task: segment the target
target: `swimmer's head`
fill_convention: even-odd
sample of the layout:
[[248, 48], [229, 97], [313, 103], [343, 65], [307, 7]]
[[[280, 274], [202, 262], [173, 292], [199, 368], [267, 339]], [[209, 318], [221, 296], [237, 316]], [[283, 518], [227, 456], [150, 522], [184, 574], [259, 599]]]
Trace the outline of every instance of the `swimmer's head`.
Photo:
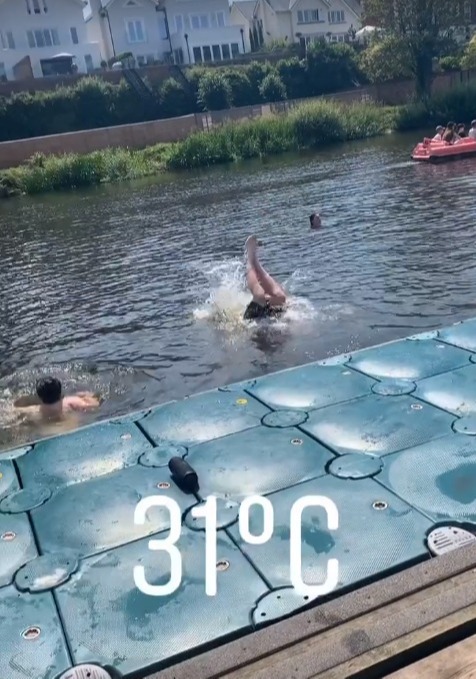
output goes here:
[[440, 133], [444, 132], [445, 128], [442, 125], [438, 125], [436, 128], [436, 133]]
[[38, 397], [43, 404], [52, 405], [60, 401], [62, 394], [62, 387], [61, 383], [58, 379], [51, 377], [46, 377], [38, 380], [36, 384], [36, 390]]
[[316, 230], [320, 228], [322, 224], [321, 223], [321, 219], [319, 214], [317, 213], [312, 213], [309, 218], [310, 220], [310, 225], [311, 229]]

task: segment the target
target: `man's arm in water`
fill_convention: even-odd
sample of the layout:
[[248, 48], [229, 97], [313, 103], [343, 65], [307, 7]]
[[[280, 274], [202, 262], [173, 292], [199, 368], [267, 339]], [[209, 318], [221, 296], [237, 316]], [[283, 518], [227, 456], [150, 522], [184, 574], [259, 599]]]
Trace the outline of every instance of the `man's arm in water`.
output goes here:
[[86, 410], [95, 408], [101, 405], [99, 401], [93, 394], [85, 392], [81, 392], [74, 396], [65, 397], [63, 402], [65, 407], [72, 410]]

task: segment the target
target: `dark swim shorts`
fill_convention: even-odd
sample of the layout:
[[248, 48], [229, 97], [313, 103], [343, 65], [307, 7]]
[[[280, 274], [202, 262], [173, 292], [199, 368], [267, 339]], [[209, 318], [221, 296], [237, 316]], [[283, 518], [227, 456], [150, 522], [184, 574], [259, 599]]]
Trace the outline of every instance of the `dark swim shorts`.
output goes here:
[[244, 320], [253, 320], [265, 318], [274, 318], [279, 317], [279, 315], [283, 313], [284, 309], [280, 307], [270, 307], [268, 302], [265, 307], [261, 305], [254, 301], [251, 301], [247, 307], [244, 313]]

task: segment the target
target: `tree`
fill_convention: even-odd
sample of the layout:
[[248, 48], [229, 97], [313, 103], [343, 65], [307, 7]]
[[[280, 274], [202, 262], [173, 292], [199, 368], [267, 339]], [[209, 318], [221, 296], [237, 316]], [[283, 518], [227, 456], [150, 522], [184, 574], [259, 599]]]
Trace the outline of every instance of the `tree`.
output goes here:
[[207, 72], [200, 78], [198, 86], [198, 102], [204, 111], [217, 111], [229, 108], [233, 104], [232, 95], [232, 91], [229, 83], [222, 73], [213, 70]]
[[459, 22], [460, 13], [459, 0], [366, 0], [365, 9], [366, 16], [371, 18], [390, 36], [400, 43], [400, 49], [405, 52], [408, 66], [415, 79], [417, 97], [425, 98], [430, 94], [433, 74], [433, 59], [441, 55], [442, 43], [448, 38], [448, 34], [453, 26]]

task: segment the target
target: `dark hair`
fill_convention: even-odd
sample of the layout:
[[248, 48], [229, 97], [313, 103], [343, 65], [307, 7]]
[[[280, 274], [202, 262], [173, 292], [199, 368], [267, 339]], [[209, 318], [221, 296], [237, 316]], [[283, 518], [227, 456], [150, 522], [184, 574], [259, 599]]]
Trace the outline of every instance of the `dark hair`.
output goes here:
[[51, 377], [46, 377], [38, 380], [36, 384], [36, 391], [38, 396], [42, 403], [50, 405], [57, 403], [61, 399], [62, 389], [61, 383], [58, 379]]
[[315, 212], [311, 214], [309, 218], [311, 226], [312, 226], [314, 218], [319, 215]]

